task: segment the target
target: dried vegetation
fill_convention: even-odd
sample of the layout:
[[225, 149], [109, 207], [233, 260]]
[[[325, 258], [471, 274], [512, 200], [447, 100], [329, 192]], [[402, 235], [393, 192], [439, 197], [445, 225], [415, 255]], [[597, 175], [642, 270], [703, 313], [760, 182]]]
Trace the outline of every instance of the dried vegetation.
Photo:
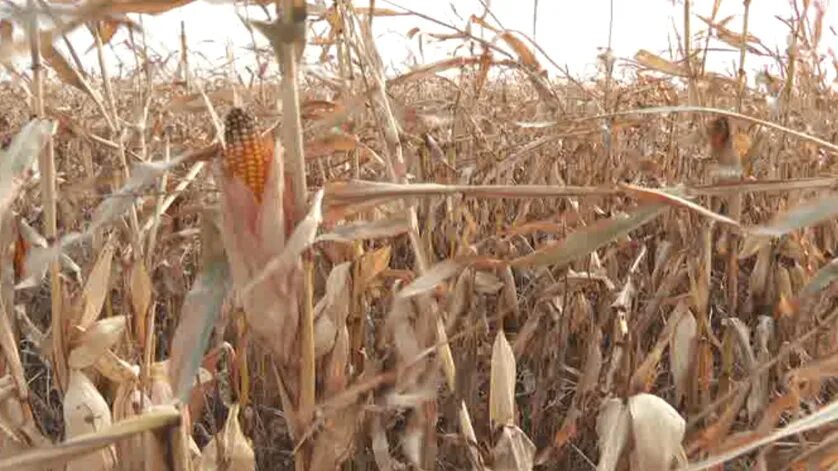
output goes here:
[[[567, 77], [548, 79], [535, 45], [520, 33], [505, 31], [486, 13], [461, 28], [437, 22], [434, 30], [410, 32], [419, 38], [461, 43], [472, 54], [422, 66], [400, 76], [386, 76], [368, 26], [396, 10], [351, 8], [344, 0], [322, 9], [287, 0], [280, 21], [250, 23], [273, 47], [259, 52], [260, 62], [279, 61], [284, 79], [260, 71], [249, 80], [192, 76], [186, 49], [175, 72], [135, 48], [138, 70], [117, 76], [104, 60], [96, 73], [83, 72], [70, 53], [55, 48], [66, 32], [88, 24], [99, 52], [121, 27], [140, 45], [143, 32], [122, 15], [128, 12], [155, 14], [190, 2], [28, 2], [39, 16], [9, 6], [0, 53], [11, 80], [2, 85], [4, 147], [0, 167], [0, 469], [158, 470], [337, 469], [593, 469], [604, 470], [723, 469], [833, 469], [838, 463], [834, 369], [838, 356], [838, 229], [836, 97], [824, 70], [838, 66], [815, 53], [825, 27], [821, 2], [794, 2], [788, 51], [775, 54], [747, 32], [747, 0], [742, 24], [710, 14], [696, 17], [685, 4], [686, 33], [672, 60], [640, 50], [623, 77], [614, 75], [614, 57], [604, 53], [601, 77], [585, 84]], [[773, 57], [783, 73], [758, 75], [756, 84], [703, 71], [711, 37], [741, 51], [740, 68], [755, 54]], [[323, 50], [321, 72], [307, 71], [299, 62], [304, 47]], [[305, 19], [327, 26], [327, 35], [306, 37]], [[33, 71], [17, 70], [12, 58], [32, 52]]]

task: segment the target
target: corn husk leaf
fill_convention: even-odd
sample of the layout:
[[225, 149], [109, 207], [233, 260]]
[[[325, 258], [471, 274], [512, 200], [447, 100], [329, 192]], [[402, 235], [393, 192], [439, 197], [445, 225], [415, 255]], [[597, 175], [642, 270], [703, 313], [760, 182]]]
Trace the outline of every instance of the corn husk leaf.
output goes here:
[[632, 471], [647, 470], [660, 470], [669, 469], [676, 460], [686, 465], [686, 457], [682, 445], [686, 427], [686, 422], [671, 405], [659, 397], [649, 394], [642, 393], [631, 397], [628, 402], [628, 407], [631, 417], [633, 442], [635, 446], [631, 456]]
[[68, 367], [79, 369], [86, 368], [93, 365], [113, 346], [117, 343], [122, 336], [126, 328], [127, 320], [127, 316], [114, 316], [97, 322], [92, 325], [73, 342], [68, 360]]
[[519, 428], [514, 426], [504, 426], [501, 435], [492, 451], [494, 462], [494, 469], [500, 470], [521, 471], [528, 471], [533, 469], [536, 448], [527, 435]]
[[516, 363], [513, 351], [506, 338], [503, 331], [499, 331], [495, 339], [492, 352], [489, 400], [489, 413], [491, 422], [496, 425], [515, 425], [515, 401]]
[[[111, 426], [111, 414], [109, 406], [96, 387], [85, 374], [77, 370], [71, 370], [63, 405], [65, 435], [69, 439], [100, 431]], [[74, 459], [68, 463], [67, 469], [71, 471], [97, 471], [114, 469], [114, 449], [108, 447]]]
[[255, 469], [255, 455], [250, 443], [243, 433], [238, 418], [240, 408], [239, 404], [234, 404], [229, 410], [223, 430], [217, 434], [204, 449], [201, 454], [201, 471], [218, 471], [222, 470], [235, 471], [249, 471]]

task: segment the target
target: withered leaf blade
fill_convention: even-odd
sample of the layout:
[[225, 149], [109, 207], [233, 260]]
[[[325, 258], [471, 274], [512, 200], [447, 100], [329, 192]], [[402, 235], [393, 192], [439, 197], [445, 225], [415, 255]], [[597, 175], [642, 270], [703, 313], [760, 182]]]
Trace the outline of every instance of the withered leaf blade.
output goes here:
[[810, 296], [824, 289], [832, 283], [838, 280], [838, 259], [837, 257], [817, 271], [811, 279], [800, 292], [800, 296], [803, 297]]
[[35, 119], [27, 123], [15, 136], [7, 149], [0, 152], [0, 218], [2, 218], [14, 198], [20, 186], [20, 180], [26, 170], [30, 168], [37, 157], [57, 128], [57, 123], [52, 120]]
[[749, 231], [754, 234], [761, 235], [778, 237], [793, 231], [821, 223], [834, 218], [838, 216], [838, 194], [832, 194], [822, 198], [802, 204], [776, 216], [771, 222], [766, 225], [753, 228]]
[[646, 50], [641, 49], [634, 55], [634, 60], [645, 67], [670, 75], [685, 77], [688, 75], [684, 67], [671, 62]]
[[380, 219], [369, 222], [360, 222], [341, 225], [336, 227], [329, 232], [318, 237], [316, 241], [340, 241], [345, 242], [359, 240], [365, 240], [394, 237], [406, 233], [409, 227], [407, 217], [392, 217], [394, 218]]
[[[222, 306], [231, 285], [230, 269], [224, 252], [217, 249], [210, 253], [203, 254], [204, 265], [184, 301], [181, 311], [181, 317], [172, 342], [172, 352], [170, 357], [169, 374], [175, 397], [184, 403], [188, 399], [214, 324], [221, 312]], [[203, 220], [204, 239], [220, 239], [217, 227], [213, 222]], [[208, 241], [206, 245], [212, 247], [220, 247]]]
[[84, 234], [86, 236], [91, 235], [94, 231], [127, 212], [134, 203], [135, 199], [141, 196], [141, 191], [153, 183], [168, 170], [180, 164], [185, 156], [166, 162], [159, 162], [143, 163], [135, 166], [132, 170], [131, 176], [117, 192], [111, 195], [101, 203], [94, 212], [92, 220]]
[[619, 399], [612, 398], [605, 401], [601, 406], [596, 425], [600, 452], [600, 457], [596, 471], [614, 471], [627, 444], [630, 436], [630, 417], [628, 407]]
[[518, 56], [520, 61], [527, 67], [533, 70], [540, 70], [541, 67], [537, 60], [535, 55], [529, 47], [525, 45], [523, 41], [509, 31], [503, 31], [499, 36]]
[[0, 455], [0, 470], [43, 469], [46, 464], [62, 463], [71, 458], [104, 448], [120, 440], [146, 431], [153, 430], [177, 424], [181, 418], [181, 414], [173, 407], [160, 407], [154, 410], [132, 418], [120, 421], [98, 432], [88, 433], [69, 439], [58, 445], [33, 449], [13, 456]]
[[49, 65], [56, 73], [60, 80], [66, 84], [74, 87], [93, 98], [92, 91], [84, 82], [81, 75], [55, 47], [50, 41], [51, 37], [46, 33], [42, 33], [42, 47], [41, 52], [44, 58]]
[[680, 191], [672, 189], [665, 191], [644, 188], [628, 184], [622, 184], [621, 187], [625, 189], [630, 195], [634, 195], [641, 201], [646, 201], [652, 203], [661, 203], [668, 204], [674, 207], [678, 207], [688, 209], [693, 211], [700, 215], [707, 217], [716, 221], [734, 226], [739, 226], [738, 222], [725, 216], [721, 215], [679, 196]]
[[79, 318], [75, 320], [80, 327], [84, 329], [88, 328], [98, 317], [102, 309], [109, 287], [109, 283], [111, 272], [112, 261], [115, 247], [109, 242], [100, 253], [94, 266], [91, 271], [83, 291], [81, 301], [81, 308]]
[[237, 97], [243, 100], [249, 99], [250, 93], [245, 89], [240, 90], [235, 88], [223, 88], [223, 89], [211, 91], [204, 94], [196, 93], [172, 97], [164, 108], [174, 113], [192, 113], [203, 112], [207, 106], [204, 95], [213, 103], [222, 103], [228, 105], [234, 105]]
[[667, 208], [659, 203], [641, 207], [628, 214], [595, 223], [572, 233], [562, 241], [540, 249], [530, 254], [516, 259], [510, 263], [514, 267], [540, 266], [547, 265], [563, 266], [581, 258], [657, 218]]
[[476, 257], [460, 257], [446, 260], [435, 265], [422, 275], [411, 282], [398, 293], [398, 297], [404, 299], [428, 292], [441, 283], [454, 276], [476, 259]]

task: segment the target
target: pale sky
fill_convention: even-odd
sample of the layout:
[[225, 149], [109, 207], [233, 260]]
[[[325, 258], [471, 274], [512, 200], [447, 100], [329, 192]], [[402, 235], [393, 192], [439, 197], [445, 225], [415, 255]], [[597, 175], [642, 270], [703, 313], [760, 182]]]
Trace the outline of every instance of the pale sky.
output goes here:
[[[164, 56], [179, 49], [180, 22], [185, 20], [190, 48], [204, 57], [193, 56], [192, 62], [196, 68], [211, 68], [224, 61], [226, 44], [232, 42], [241, 65], [249, 59], [250, 35], [236, 15], [242, 8], [216, 0], [209, 2], [201, 0], [155, 17], [144, 16], [144, 23], [151, 47]], [[578, 76], [589, 77], [596, 72], [596, 57], [608, 43], [610, 0], [539, 0], [536, 40], [552, 59]], [[674, 46], [683, 27], [683, 0], [613, 0], [614, 11], [612, 49], [616, 58], [631, 58], [641, 47], [668, 57], [669, 45]], [[417, 38], [407, 39], [406, 34], [416, 26], [426, 33], [451, 33], [443, 27], [412, 17], [383, 17], [376, 19], [375, 37], [386, 64], [403, 70], [411, 58], [426, 63], [446, 58], [459, 42], [451, 41], [444, 46], [425, 43], [423, 59], [419, 54]], [[789, 18], [793, 12], [791, 0], [753, 0], [748, 29], [770, 48], [785, 49], [789, 33], [787, 27], [775, 17]], [[483, 0], [394, 0], [393, 4], [405, 6], [451, 24], [464, 27], [470, 15], [483, 13]], [[532, 34], [534, 0], [490, 0], [492, 11], [506, 29]], [[712, 40], [711, 46], [723, 50], [709, 53], [710, 70], [729, 74], [735, 69], [739, 53], [720, 41]], [[830, 47], [838, 50], [838, 14], [828, 0], [821, 0], [827, 10], [821, 44], [822, 54]], [[718, 19], [733, 16], [727, 27], [735, 32], [741, 29], [743, 8], [741, 0], [722, 0]], [[706, 26], [697, 16], [710, 17], [713, 0], [693, 0], [693, 33]], [[769, 59], [749, 55], [747, 61], [752, 68], [771, 63]], [[80, 31], [76, 36], [83, 50], [92, 42], [87, 31]], [[113, 43], [114, 50], [124, 58], [125, 46], [118, 44], [128, 36], [120, 33]], [[310, 47], [309, 61], [315, 61], [321, 49]], [[377, 7], [398, 9], [384, 0], [376, 0]], [[260, 10], [250, 7], [254, 18], [265, 19]], [[95, 63], [95, 55], [91, 51], [85, 58], [86, 63]], [[542, 60], [551, 75], [554, 71]], [[368, 5], [366, 1], [358, 1], [359, 6]], [[491, 32], [484, 37], [491, 39]]]

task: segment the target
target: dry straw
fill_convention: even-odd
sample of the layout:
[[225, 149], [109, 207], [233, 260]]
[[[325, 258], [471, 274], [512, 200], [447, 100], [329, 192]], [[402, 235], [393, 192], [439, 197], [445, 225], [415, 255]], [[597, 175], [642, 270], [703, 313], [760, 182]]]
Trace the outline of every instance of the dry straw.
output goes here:
[[[718, 17], [721, 2], [685, 2], [677, 52], [668, 56], [645, 49], [625, 60], [604, 52], [601, 76], [584, 82], [572, 77], [523, 32], [507, 30], [486, 1], [483, 13], [453, 25], [384, 0], [364, 9], [342, 0], [326, 6], [297, 0], [261, 1], [259, 21], [241, 9], [259, 67], [237, 77], [235, 48], [219, 71], [202, 71], [188, 47], [189, 21], [178, 31], [181, 51], [172, 61], [154, 56], [136, 13], [155, 16], [192, 1], [62, 2], [31, 1], [6, 7], [0, 26], [0, 59], [11, 80], [0, 87], [5, 110], [0, 126], [0, 469], [170, 470], [329, 469], [715, 469], [833, 469], [838, 463], [834, 426], [838, 196], [835, 94], [825, 77], [832, 64], [816, 53], [827, 29], [822, 2], [793, 2], [788, 51], [774, 52], [748, 30], [754, 3], [741, 5], [741, 21]], [[392, 76], [379, 55], [373, 25], [394, 14], [425, 21], [405, 34], [421, 48], [433, 40], [459, 46], [459, 55]], [[730, 77], [706, 71], [706, 59], [720, 43], [736, 50], [738, 71]], [[87, 72], [67, 34], [86, 25], [99, 68]], [[126, 30], [134, 64], [109, 63], [104, 52]], [[751, 76], [747, 65], [755, 54], [773, 57], [782, 73]], [[306, 67], [305, 52], [320, 52], [320, 68]], [[19, 70], [16, 58], [30, 57], [32, 69]]]

